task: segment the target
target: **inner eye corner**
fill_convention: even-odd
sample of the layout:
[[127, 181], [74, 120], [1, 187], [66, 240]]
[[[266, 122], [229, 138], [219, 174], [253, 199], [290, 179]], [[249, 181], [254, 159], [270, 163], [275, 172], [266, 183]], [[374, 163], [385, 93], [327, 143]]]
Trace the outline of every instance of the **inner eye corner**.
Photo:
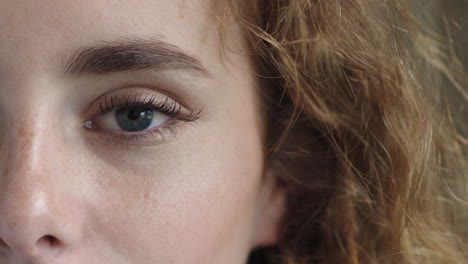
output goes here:
[[92, 120], [86, 120], [87, 121], [84, 121], [82, 126], [84, 127], [82, 128], [89, 129], [94, 129], [94, 124]]

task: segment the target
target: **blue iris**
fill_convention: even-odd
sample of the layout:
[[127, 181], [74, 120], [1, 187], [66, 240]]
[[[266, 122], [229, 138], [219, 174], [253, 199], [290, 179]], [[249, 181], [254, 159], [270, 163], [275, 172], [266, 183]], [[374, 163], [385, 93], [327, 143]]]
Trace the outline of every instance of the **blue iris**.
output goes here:
[[146, 108], [121, 108], [116, 110], [115, 114], [116, 120], [120, 128], [125, 131], [132, 132], [142, 131], [148, 128], [151, 124], [153, 120], [154, 115], [153, 110]]

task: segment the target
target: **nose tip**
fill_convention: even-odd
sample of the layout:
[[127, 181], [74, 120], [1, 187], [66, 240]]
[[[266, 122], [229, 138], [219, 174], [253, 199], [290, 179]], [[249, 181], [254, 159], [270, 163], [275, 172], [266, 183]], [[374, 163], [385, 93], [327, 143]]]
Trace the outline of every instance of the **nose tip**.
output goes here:
[[16, 168], [10, 173], [2, 176], [0, 182], [0, 249], [2, 256], [23, 261], [27, 263], [48, 263], [66, 249], [72, 247], [81, 239], [82, 223], [79, 216], [76, 200], [69, 192], [64, 192], [53, 176], [41, 170], [27, 170]]
[[[49, 208], [45, 198], [35, 199], [35, 202], [29, 200], [29, 205], [22, 199], [23, 205], [19, 208], [20, 205], [12, 206], [12, 200], [3, 198], [0, 208], [0, 250], [7, 252], [22, 259], [39, 259], [45, 257], [50, 257], [58, 254], [63, 249], [67, 242], [66, 232], [63, 231], [53, 213]], [[14, 200], [19, 201], [19, 199]]]

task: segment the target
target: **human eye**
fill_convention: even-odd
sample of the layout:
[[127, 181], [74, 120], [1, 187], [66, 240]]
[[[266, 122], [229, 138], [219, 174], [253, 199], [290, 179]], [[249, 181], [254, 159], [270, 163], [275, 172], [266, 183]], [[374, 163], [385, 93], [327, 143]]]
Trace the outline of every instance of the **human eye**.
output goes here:
[[196, 121], [199, 117], [201, 111], [197, 111], [189, 110], [170, 96], [146, 89], [132, 89], [128, 90], [121, 90], [104, 94], [92, 103], [90, 109], [96, 113], [84, 122], [84, 127], [89, 130], [119, 143], [143, 143], [155, 142], [168, 132], [174, 132], [175, 126], [184, 123]]

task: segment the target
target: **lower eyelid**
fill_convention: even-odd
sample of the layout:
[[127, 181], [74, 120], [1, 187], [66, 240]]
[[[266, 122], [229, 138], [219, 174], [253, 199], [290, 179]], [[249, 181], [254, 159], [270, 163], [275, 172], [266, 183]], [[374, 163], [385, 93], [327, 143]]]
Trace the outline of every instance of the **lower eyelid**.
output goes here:
[[119, 132], [106, 130], [102, 130], [98, 128], [88, 129], [91, 133], [94, 139], [100, 139], [97, 143], [112, 147], [117, 146], [128, 147], [133, 145], [137, 146], [152, 146], [161, 144], [165, 142], [167, 138], [175, 134], [181, 124], [186, 122], [176, 120], [175, 118], [171, 118], [162, 125], [158, 127], [153, 128], [140, 132]]

